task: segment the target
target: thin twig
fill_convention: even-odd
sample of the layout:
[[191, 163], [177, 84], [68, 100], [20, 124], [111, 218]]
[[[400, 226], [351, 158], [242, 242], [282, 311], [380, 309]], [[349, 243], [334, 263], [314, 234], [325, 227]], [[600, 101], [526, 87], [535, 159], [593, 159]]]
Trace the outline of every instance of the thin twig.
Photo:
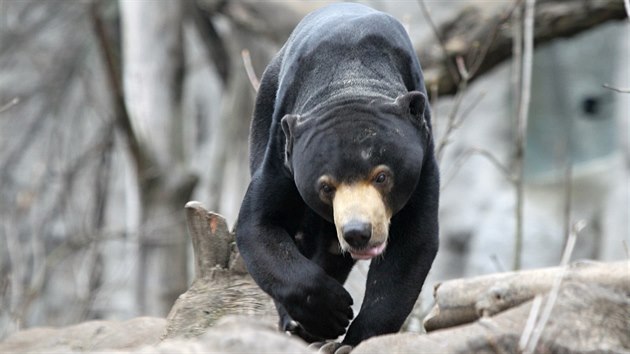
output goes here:
[[20, 244], [17, 226], [12, 223], [3, 223], [2, 227], [7, 251], [6, 256], [6, 261], [10, 268], [10, 273], [6, 276], [10, 292], [5, 298], [6, 302], [3, 301], [4, 309], [9, 316], [9, 321], [12, 322], [16, 330], [20, 330], [24, 321], [25, 315], [20, 305], [24, 298], [25, 290], [25, 284], [23, 280], [26, 276], [27, 271], [25, 265], [27, 264], [24, 249]]
[[462, 113], [459, 118], [455, 123], [455, 126], [454, 124], [455, 129], [459, 128], [474, 109], [483, 99], [487, 93], [487, 91], [483, 91], [474, 99], [471, 102], [468, 106], [462, 109]]
[[0, 113], [5, 111], [11, 108], [19, 103], [20, 99], [17, 97], [16, 97], [12, 99], [12, 100], [5, 104], [1, 106], [0, 107]]
[[467, 85], [467, 82], [462, 80], [459, 85], [459, 87], [456, 94], [454, 103], [448, 118], [446, 130], [442, 136], [437, 144], [436, 153], [437, 162], [441, 162], [446, 146], [450, 143], [450, 136], [454, 131], [456, 127], [456, 122], [457, 114], [461, 105]]
[[522, 347], [521, 348], [524, 354], [530, 353], [534, 353], [543, 331], [550, 317], [553, 308], [557, 300], [560, 291], [560, 287], [565, 275], [579, 232], [586, 226], [586, 222], [584, 220], [580, 220], [573, 225], [568, 241], [564, 250], [560, 265], [561, 269], [555, 277], [544, 308], [542, 312], [539, 320], [534, 328], [526, 346]]
[[[618, 88], [611, 86], [608, 84], [603, 84], [602, 86], [605, 88], [621, 93], [630, 93], [630, 88]], [[626, 0], [629, 1], [630, 1], [630, 0]]]
[[506, 268], [496, 254], [492, 254], [491, 256], [490, 254], [490, 258], [495, 267], [496, 272], [497, 272], [501, 273], [506, 272]]
[[255, 73], [255, 71], [253, 67], [249, 50], [244, 49], [241, 51], [241, 55], [246, 72], [249, 80], [253, 88], [257, 93], [260, 86], [260, 82], [258, 78]]
[[449, 171], [449, 173], [445, 173], [446, 179], [445, 177], [442, 185], [442, 189], [446, 188], [446, 187], [455, 177], [460, 170], [463, 165], [473, 156], [480, 156], [485, 158], [495, 166], [509, 182], [513, 184], [516, 182], [516, 178], [511, 172], [503, 163], [499, 161], [497, 157], [490, 152], [484, 149], [473, 147], [462, 154], [460, 158], [453, 163], [453, 167]]
[[571, 158], [572, 140], [573, 121], [569, 120], [568, 125], [566, 143], [564, 181], [564, 197], [563, 224], [564, 244], [567, 244], [570, 232], [572, 212], [572, 203], [573, 197], [572, 193], [573, 181], [573, 159]]
[[513, 269], [518, 270], [521, 266], [521, 257], [523, 238], [524, 187], [524, 157], [526, 144], [527, 124], [531, 93], [531, 77], [533, 57], [534, 27], [534, 20], [535, 0], [527, 0], [524, 13], [523, 50], [523, 62], [522, 75], [517, 123], [517, 136], [516, 169], [517, 173], [516, 200], [517, 205], [515, 210], [516, 226], [516, 232]]
[[436, 153], [436, 157], [439, 163], [442, 159], [445, 148], [450, 142], [450, 136], [458, 126], [457, 121], [457, 116], [468, 86], [469, 75], [462, 58], [458, 57], [456, 61], [459, 74], [462, 79], [459, 82], [454, 104], [449, 115], [446, 130], [437, 145]]
[[[439, 92], [438, 88], [438, 84], [435, 83], [430, 85], [430, 103], [432, 119], [435, 120], [439, 115], [438, 106]], [[437, 125], [433, 125], [433, 132], [434, 136], [437, 136]]]
[[470, 78], [470, 74], [467, 68], [466, 67], [463, 57], [459, 56], [457, 57], [456, 58], [456, 62], [458, 71], [463, 80], [468, 81]]
[[516, 0], [512, 6], [502, 15], [496, 23], [490, 35], [479, 53], [473, 62], [470, 66], [470, 75], [471, 77], [475, 75], [481, 66], [488, 52], [491, 47], [495, 42], [499, 32], [499, 29], [510, 19], [517, 8], [519, 8], [523, 0]]
[[511, 83], [513, 86], [513, 95], [515, 103], [514, 108], [514, 117], [518, 117], [518, 108], [521, 95], [520, 94], [522, 74], [522, 58], [523, 60], [522, 51], [523, 47], [522, 40], [523, 42], [522, 23], [522, 9], [520, 6], [513, 12], [512, 23], [513, 21], [512, 30], [512, 64]]
[[460, 78], [457, 74], [457, 70], [454, 64], [449, 58], [448, 51], [446, 47], [446, 44], [439, 31], [426, 5], [424, 0], [418, 0], [423, 16], [430, 26], [436, 39], [437, 39], [440, 46], [443, 52], [445, 62], [449, 73], [454, 83], [455, 82], [459, 82]]
[[531, 337], [531, 335], [536, 324], [538, 316], [542, 302], [542, 296], [540, 295], [536, 295], [533, 301], [528, 318], [521, 337], [519, 343], [519, 349], [522, 351], [527, 345]]

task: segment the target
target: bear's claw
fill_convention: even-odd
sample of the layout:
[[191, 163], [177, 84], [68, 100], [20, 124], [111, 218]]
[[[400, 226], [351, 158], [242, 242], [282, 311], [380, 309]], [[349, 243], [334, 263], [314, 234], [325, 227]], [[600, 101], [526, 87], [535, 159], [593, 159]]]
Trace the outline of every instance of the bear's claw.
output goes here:
[[338, 342], [333, 341], [325, 342], [316, 342], [312, 343], [307, 347], [310, 349], [317, 349], [318, 353], [325, 354], [347, 354], [351, 352], [352, 346], [342, 344]]

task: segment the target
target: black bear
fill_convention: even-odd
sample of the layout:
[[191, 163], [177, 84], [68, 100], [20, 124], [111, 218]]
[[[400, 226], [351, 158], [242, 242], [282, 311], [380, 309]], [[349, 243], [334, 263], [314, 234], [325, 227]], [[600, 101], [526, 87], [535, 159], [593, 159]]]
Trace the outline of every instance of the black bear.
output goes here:
[[404, 27], [391, 16], [357, 4], [335, 4], [313, 12], [304, 18], [264, 72], [256, 101], [250, 136], [250, 159], [251, 181], [243, 201], [236, 226], [237, 245], [249, 271], [259, 286], [274, 299], [280, 316], [280, 328], [298, 335], [310, 342], [335, 338], [343, 334], [353, 317], [352, 298], [342, 286], [357, 259], [371, 259], [364, 298], [360, 312], [348, 328], [343, 344], [354, 345], [370, 337], [398, 331], [415, 303], [438, 249], [438, 215], [439, 175], [434, 153], [429, 109], [421, 68]]

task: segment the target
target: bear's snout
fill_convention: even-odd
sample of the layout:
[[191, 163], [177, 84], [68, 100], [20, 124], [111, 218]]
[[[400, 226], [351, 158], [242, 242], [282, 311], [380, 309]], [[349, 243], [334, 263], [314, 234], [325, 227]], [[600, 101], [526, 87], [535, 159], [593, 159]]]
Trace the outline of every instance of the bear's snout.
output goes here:
[[357, 220], [351, 220], [342, 227], [343, 238], [352, 248], [359, 249], [365, 248], [367, 246], [372, 234], [372, 225], [368, 222], [364, 222]]
[[340, 184], [337, 188], [332, 202], [333, 206], [334, 221], [342, 251], [347, 252], [355, 259], [369, 259], [381, 255], [386, 246], [388, 234], [389, 223], [391, 214], [384, 201], [380, 191], [370, 183], [365, 182], [350, 184]]

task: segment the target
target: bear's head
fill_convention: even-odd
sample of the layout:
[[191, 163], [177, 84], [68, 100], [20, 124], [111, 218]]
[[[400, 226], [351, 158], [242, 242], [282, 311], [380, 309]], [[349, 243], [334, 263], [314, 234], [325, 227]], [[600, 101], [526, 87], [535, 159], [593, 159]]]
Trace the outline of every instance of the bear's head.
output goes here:
[[286, 115], [281, 122], [286, 139], [285, 152], [285, 165], [292, 174], [300, 194], [306, 204], [324, 218], [335, 224], [341, 249], [356, 259], [370, 259], [383, 253], [387, 244], [390, 219], [406, 205], [415, 189], [419, 180], [426, 147], [430, 138], [425, 116], [426, 96], [420, 92], [414, 91], [400, 96], [395, 100], [348, 101], [304, 116]]

